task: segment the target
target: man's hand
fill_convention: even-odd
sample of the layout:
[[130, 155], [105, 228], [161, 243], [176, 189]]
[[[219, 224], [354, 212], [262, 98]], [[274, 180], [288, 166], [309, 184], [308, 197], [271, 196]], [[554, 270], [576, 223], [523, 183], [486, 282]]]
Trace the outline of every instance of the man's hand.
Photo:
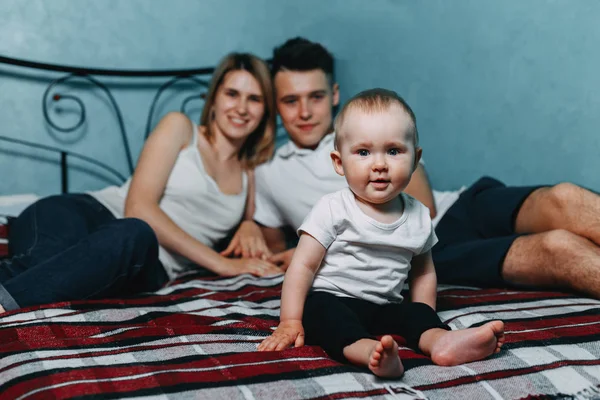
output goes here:
[[264, 237], [259, 226], [255, 222], [248, 220], [244, 220], [240, 225], [227, 248], [220, 253], [223, 256], [228, 257], [233, 255], [234, 257], [253, 258], [268, 259], [272, 254], [266, 244]]
[[268, 258], [268, 262], [269, 261], [279, 266], [282, 271], [286, 271], [290, 264], [295, 250], [297, 248], [292, 248], [276, 254], [275, 254]]
[[278, 351], [283, 350], [293, 344], [296, 347], [300, 347], [304, 345], [304, 331], [301, 320], [288, 320], [280, 323], [278, 327], [273, 334], [261, 342], [258, 347], [258, 351]]

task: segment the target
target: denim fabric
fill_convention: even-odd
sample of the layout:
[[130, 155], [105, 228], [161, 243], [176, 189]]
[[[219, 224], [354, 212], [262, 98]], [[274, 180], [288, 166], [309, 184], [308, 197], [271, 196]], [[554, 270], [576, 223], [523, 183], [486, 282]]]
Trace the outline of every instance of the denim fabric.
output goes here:
[[44, 198], [29, 206], [18, 218], [11, 222], [9, 236], [9, 259], [0, 261], [0, 304], [7, 310], [52, 302], [121, 296], [159, 289], [167, 280], [167, 276], [158, 258], [158, 242], [155, 234], [148, 224], [138, 219], [116, 219], [107, 209], [91, 196], [84, 194], [68, 194]]

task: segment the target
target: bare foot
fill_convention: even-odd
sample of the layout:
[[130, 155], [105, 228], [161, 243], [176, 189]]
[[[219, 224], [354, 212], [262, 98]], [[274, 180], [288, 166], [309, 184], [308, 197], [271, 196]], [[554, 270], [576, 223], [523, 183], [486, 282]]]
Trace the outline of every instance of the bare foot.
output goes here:
[[398, 345], [391, 336], [387, 335], [382, 337], [380, 341], [376, 343], [371, 352], [368, 367], [376, 376], [388, 378], [394, 378], [402, 376], [404, 373], [404, 368], [402, 363], [398, 354]]
[[431, 359], [435, 364], [443, 366], [449, 366], [462, 364], [479, 360], [499, 352], [505, 340], [504, 331], [504, 323], [501, 321], [491, 321], [479, 327], [453, 331], [447, 331], [439, 336], [431, 348]]

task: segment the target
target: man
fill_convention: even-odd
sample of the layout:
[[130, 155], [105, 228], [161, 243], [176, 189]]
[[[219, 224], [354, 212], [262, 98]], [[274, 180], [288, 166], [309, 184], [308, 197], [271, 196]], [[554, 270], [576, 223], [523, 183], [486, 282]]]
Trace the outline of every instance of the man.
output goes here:
[[[516, 286], [572, 289], [600, 299], [600, 197], [591, 192], [572, 184], [564, 183], [551, 187], [507, 187], [492, 178], [483, 178], [466, 190], [444, 193], [432, 191], [422, 163], [415, 172], [406, 192], [419, 200], [430, 209], [439, 241], [432, 251], [440, 283], [469, 284], [479, 286]], [[331, 164], [330, 153], [333, 148], [332, 120], [334, 107], [339, 104], [339, 88], [333, 79], [334, 59], [322, 45], [295, 37], [274, 50], [272, 70], [276, 92], [276, 102], [282, 122], [291, 140], [279, 149], [270, 163], [256, 169], [256, 211], [253, 218], [260, 225], [271, 250], [277, 253], [270, 259], [285, 269], [289, 265], [294, 249], [286, 250], [282, 227], [297, 229], [314, 204], [325, 194], [338, 190], [346, 185], [344, 179], [336, 174]]]

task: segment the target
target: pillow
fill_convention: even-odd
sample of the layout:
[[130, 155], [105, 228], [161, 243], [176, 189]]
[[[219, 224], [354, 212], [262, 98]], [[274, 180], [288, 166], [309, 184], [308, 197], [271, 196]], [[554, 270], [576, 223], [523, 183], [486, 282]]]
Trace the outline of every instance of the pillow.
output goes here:
[[16, 217], [27, 207], [34, 202], [39, 199], [39, 196], [32, 194], [20, 194], [18, 195], [0, 196], [0, 216]]

